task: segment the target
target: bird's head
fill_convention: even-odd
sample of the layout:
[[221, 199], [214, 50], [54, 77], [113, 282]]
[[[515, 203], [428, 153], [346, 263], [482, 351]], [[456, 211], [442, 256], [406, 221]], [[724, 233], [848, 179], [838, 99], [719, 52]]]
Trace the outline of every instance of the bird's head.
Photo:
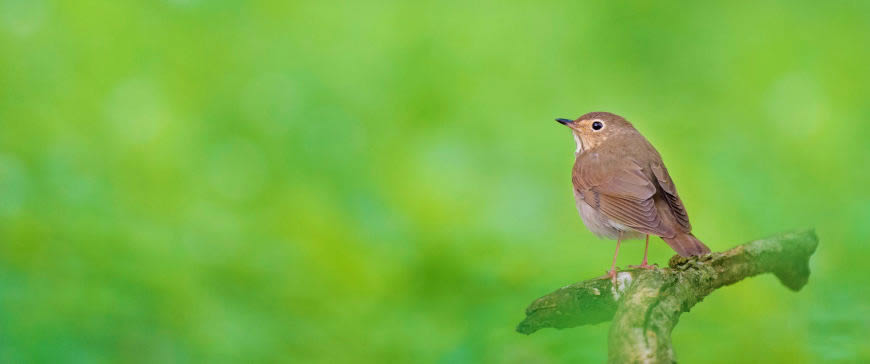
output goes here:
[[626, 120], [620, 116], [607, 112], [592, 112], [581, 116], [575, 120], [565, 119], [556, 119], [556, 121], [570, 128], [574, 136], [577, 146], [576, 154], [578, 154], [585, 150], [593, 149], [598, 146], [610, 137], [635, 130], [633, 126]]

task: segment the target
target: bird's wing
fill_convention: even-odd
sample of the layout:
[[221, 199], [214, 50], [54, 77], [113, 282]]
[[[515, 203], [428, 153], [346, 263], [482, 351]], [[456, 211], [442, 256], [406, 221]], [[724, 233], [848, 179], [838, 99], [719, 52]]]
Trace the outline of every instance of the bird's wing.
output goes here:
[[687, 212], [677, 192], [674, 184], [665, 166], [660, 163], [652, 162], [650, 167], [659, 185], [664, 193], [668, 205], [677, 223], [678, 227], [682, 232], [689, 233], [691, 228]]
[[657, 190], [656, 186], [640, 164], [629, 158], [608, 157], [611, 153], [597, 153], [593, 151], [589, 151], [580, 155], [575, 163], [572, 177], [575, 189], [581, 194], [586, 202], [609, 218], [642, 233], [668, 237], [672, 236], [676, 233], [659, 216], [653, 196]]

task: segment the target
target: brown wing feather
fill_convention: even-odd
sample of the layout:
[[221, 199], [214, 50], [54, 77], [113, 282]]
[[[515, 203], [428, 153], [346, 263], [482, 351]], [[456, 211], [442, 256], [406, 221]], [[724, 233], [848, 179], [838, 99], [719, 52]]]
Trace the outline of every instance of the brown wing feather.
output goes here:
[[659, 186], [664, 193], [666, 200], [675, 219], [678, 224], [679, 229], [683, 232], [688, 233], [691, 231], [691, 224], [690, 224], [687, 212], [677, 192], [674, 184], [665, 166], [658, 163], [652, 163], [650, 167], [654, 175]]
[[631, 158], [618, 158], [602, 153], [589, 152], [580, 155], [575, 163], [573, 174], [573, 181], [575, 188], [592, 207], [596, 208], [610, 218], [642, 233], [668, 237], [674, 236], [675, 232], [661, 220], [655, 205], [654, 196], [657, 190], [655, 185], [644, 171], [643, 167]]

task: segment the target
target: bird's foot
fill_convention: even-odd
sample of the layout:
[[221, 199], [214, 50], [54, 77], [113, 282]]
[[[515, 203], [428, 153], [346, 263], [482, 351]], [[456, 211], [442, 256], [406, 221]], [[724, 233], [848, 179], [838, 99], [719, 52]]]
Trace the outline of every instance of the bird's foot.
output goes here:
[[598, 278], [601, 279], [610, 279], [611, 281], [614, 285], [616, 284], [616, 280], [617, 274], [619, 270], [619, 267], [614, 267], [614, 268], [606, 272], [606, 274]]
[[629, 268], [636, 269], [650, 269], [650, 270], [658, 268], [656, 264], [650, 265], [646, 263], [642, 263], [641, 265], [629, 265]]

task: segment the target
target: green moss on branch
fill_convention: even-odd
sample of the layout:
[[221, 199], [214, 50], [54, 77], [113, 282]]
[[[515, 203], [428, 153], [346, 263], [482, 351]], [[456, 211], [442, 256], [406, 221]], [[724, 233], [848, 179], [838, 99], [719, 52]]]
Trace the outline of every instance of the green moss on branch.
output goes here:
[[517, 331], [528, 335], [545, 327], [566, 328], [614, 320], [609, 333], [609, 362], [675, 362], [670, 335], [680, 316], [717, 288], [735, 283], [745, 278], [765, 273], [772, 273], [789, 289], [797, 291], [807, 283], [809, 275], [809, 259], [819, 243], [813, 230], [805, 230], [781, 235], [744, 244], [723, 252], [719, 252], [698, 258], [673, 257], [669, 263], [669, 268], [649, 270], [631, 270], [618, 272], [616, 285], [608, 279], [594, 279], [569, 285], [536, 300], [526, 310], [527, 317], [517, 326]]

